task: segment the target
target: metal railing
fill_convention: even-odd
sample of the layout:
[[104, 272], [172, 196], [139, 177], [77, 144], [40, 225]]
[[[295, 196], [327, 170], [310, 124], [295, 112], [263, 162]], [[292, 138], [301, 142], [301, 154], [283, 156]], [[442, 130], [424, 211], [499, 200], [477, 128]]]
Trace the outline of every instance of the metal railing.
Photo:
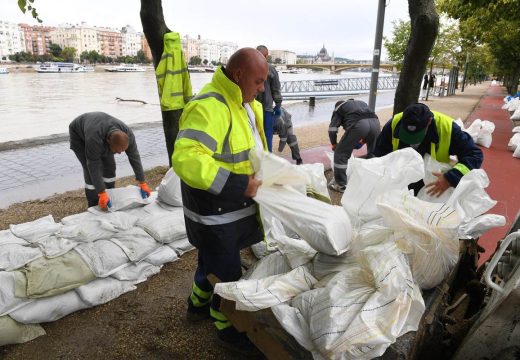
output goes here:
[[[281, 82], [281, 92], [285, 95], [296, 95], [305, 93], [308, 94], [330, 93], [330, 95], [346, 93], [350, 93], [358, 91], [368, 91], [370, 88], [371, 77], [366, 77], [364, 78], [352, 78], [330, 79], [311, 80], [289, 81]], [[399, 77], [395, 76], [390, 76], [388, 77], [380, 77], [378, 80], [378, 89], [381, 90], [395, 89], [398, 83]]]

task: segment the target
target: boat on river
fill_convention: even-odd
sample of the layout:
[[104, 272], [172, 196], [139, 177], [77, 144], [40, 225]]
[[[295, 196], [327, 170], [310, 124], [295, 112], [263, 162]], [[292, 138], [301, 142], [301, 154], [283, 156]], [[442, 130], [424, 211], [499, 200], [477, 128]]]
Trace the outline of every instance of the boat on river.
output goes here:
[[8, 68], [4, 67], [0, 67], [0, 74], [9, 74], [9, 72]]
[[118, 65], [106, 68], [105, 67], [105, 71], [110, 72], [144, 72], [145, 68], [136, 64], [132, 64], [122, 63]]
[[61, 62], [44, 62], [35, 70], [39, 73], [80, 73], [93, 72], [94, 68], [90, 66], [86, 66], [78, 64], [73, 63]]

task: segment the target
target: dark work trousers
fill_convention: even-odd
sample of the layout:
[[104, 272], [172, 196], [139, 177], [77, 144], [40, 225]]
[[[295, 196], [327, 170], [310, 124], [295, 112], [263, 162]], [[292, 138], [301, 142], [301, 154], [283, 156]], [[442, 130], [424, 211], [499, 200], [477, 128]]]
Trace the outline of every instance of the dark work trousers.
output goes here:
[[334, 152], [334, 177], [337, 184], [341, 186], [345, 186], [347, 182], [346, 169], [350, 158], [354, 149], [361, 139], [364, 139], [367, 147], [367, 153], [366, 158], [371, 158], [376, 142], [376, 140], [380, 132], [380, 124], [378, 118], [371, 118], [369, 119], [362, 119], [358, 121], [347, 130], [343, 135]]
[[272, 144], [274, 120], [274, 112], [272, 111], [265, 111], [263, 112], [264, 120], [263, 118], [264, 131], [268, 147], [269, 152], [272, 152]]
[[174, 148], [174, 144], [179, 130], [179, 120], [182, 114], [183, 108], [178, 110], [174, 110], [168, 111], [163, 112], [163, 129], [168, 156], [169, 166], [172, 167], [172, 157]]
[[[76, 156], [82, 165], [84, 177], [85, 185], [85, 192], [88, 204], [88, 207], [90, 207], [98, 205], [98, 194], [93, 185], [87, 165], [87, 162], [84, 149], [78, 150], [73, 149]], [[114, 155], [112, 154], [106, 157], [102, 157], [103, 171], [103, 178], [105, 186], [108, 189], [115, 188], [116, 167]]]

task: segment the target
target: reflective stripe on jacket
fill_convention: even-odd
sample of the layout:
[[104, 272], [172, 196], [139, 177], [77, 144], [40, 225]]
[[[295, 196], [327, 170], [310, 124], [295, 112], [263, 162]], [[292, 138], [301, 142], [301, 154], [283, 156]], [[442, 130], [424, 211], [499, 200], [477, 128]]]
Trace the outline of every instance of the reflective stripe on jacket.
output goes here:
[[156, 76], [160, 101], [162, 111], [166, 111], [182, 109], [192, 96], [192, 91], [190, 79], [186, 63], [183, 52], [179, 33], [173, 32], [164, 34], [164, 50], [159, 63], [156, 69]]
[[[220, 194], [231, 174], [253, 175], [253, 169], [249, 159], [249, 152], [255, 145], [246, 110], [242, 104], [242, 97], [240, 88], [225, 76], [222, 68], [218, 68], [211, 82], [204, 86], [197, 97], [188, 103], [180, 120], [179, 133], [175, 144], [173, 158], [173, 169], [186, 184], [193, 188], [207, 191], [212, 194], [216, 195]], [[250, 105], [254, 113], [257, 127], [265, 148], [267, 148], [263, 127], [263, 118], [262, 105], [254, 100]]]

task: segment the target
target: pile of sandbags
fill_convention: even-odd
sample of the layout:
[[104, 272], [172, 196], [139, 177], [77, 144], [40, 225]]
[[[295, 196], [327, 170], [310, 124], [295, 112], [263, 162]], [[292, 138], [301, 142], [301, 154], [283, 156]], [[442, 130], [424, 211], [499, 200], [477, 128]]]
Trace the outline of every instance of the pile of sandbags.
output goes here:
[[508, 144], [508, 149], [513, 152], [513, 157], [518, 158], [520, 158], [520, 126], [517, 126], [512, 129], [513, 135], [509, 141]]
[[487, 148], [491, 147], [492, 139], [492, 134], [495, 129], [495, 125], [493, 122], [486, 120], [475, 119], [468, 128], [465, 128], [463, 123], [460, 118], [454, 121], [464, 131], [471, 135], [472, 139], [476, 143]]

